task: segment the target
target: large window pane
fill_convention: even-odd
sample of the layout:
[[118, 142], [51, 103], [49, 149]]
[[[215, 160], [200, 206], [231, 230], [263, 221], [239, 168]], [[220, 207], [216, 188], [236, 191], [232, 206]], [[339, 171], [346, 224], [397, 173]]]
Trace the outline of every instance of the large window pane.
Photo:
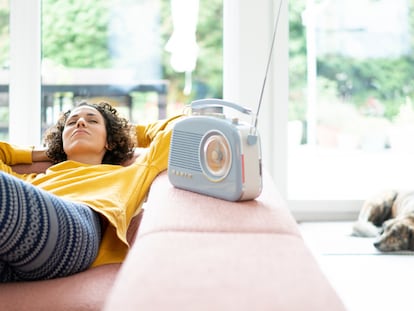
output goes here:
[[8, 94], [8, 90], [9, 80], [8, 76], [9, 70], [8, 71], [9, 57], [9, 2], [6, 0], [0, 0], [0, 140], [8, 140], [9, 105]]
[[385, 188], [411, 188], [414, 167], [411, 163], [414, 150], [414, 85], [413, 30], [414, 20], [413, 2], [406, 0], [304, 0], [290, 2], [290, 75], [288, 189], [289, 200], [331, 200], [364, 199], [368, 195]]
[[[42, 98], [42, 119], [44, 128], [53, 123], [60, 111], [69, 108], [77, 101], [84, 99], [94, 101], [105, 100], [109, 101], [134, 122], [146, 122], [165, 117], [182, 111], [183, 105], [197, 98], [222, 96], [222, 0], [207, 1], [201, 0], [198, 7], [190, 7], [186, 1], [155, 0], [78, 0], [74, 1], [54, 0], [42, 0], [42, 69], [43, 73]], [[194, 46], [198, 52], [196, 66], [192, 72], [184, 62]], [[167, 48], [167, 43], [175, 31], [179, 31], [177, 40]], [[183, 34], [183, 22], [194, 21], [185, 25]]]

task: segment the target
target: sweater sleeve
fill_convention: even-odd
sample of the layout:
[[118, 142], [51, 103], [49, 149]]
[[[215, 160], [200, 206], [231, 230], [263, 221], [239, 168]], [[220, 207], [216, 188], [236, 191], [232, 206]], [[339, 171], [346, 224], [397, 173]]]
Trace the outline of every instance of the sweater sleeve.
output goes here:
[[25, 163], [26, 164], [32, 163], [32, 148], [28, 147], [20, 147], [4, 142], [0, 142], [0, 159], [4, 164], [8, 165], [21, 164]]
[[159, 133], [165, 130], [169, 124], [173, 123], [175, 120], [181, 117], [182, 116], [178, 115], [168, 119], [156, 121], [156, 122], [145, 125], [136, 125], [137, 146], [145, 148], [149, 147], [151, 143]]
[[143, 127], [137, 127], [137, 137], [139, 146], [147, 148], [147, 151], [141, 156], [137, 158], [136, 163], [139, 165], [144, 165], [148, 167], [151, 167], [157, 171], [160, 172], [166, 169], [168, 164], [169, 145], [170, 143], [171, 135], [174, 124], [181, 116], [177, 116], [167, 120], [159, 121]]

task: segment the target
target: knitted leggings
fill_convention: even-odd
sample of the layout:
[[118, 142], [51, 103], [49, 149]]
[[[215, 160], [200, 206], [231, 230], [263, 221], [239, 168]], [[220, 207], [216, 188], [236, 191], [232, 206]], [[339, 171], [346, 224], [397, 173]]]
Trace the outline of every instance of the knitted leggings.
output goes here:
[[30, 184], [20, 180], [6, 173], [0, 172], [0, 283], [7, 282], [26, 281], [48, 279], [70, 275], [88, 268], [96, 257], [101, 239], [101, 228], [98, 214], [85, 205], [65, 201]]

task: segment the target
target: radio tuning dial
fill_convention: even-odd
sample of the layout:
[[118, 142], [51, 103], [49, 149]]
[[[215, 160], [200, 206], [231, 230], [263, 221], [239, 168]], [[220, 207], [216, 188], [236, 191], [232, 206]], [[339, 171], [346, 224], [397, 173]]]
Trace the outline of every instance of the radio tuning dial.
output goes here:
[[230, 170], [231, 166], [231, 160], [232, 156], [231, 152], [231, 148], [228, 141], [221, 133], [217, 132], [213, 132], [205, 136], [201, 143], [201, 165], [205, 174], [206, 174], [208, 178], [214, 181], [219, 181], [225, 178]]

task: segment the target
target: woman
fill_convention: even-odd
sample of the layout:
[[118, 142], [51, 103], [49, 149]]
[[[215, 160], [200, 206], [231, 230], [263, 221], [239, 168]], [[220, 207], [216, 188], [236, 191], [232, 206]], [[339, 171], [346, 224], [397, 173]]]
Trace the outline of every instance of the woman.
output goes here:
[[[84, 270], [92, 266], [122, 262], [128, 250], [126, 235], [127, 229], [132, 217], [140, 211], [141, 205], [152, 181], [159, 173], [167, 168], [169, 145], [173, 118], [134, 128], [107, 103], [93, 104], [83, 102], [74, 109], [63, 114], [56, 124], [47, 133], [45, 139], [47, 150], [41, 151], [23, 148], [0, 142], [0, 282], [12, 282], [48, 279], [70, 275]], [[44, 174], [18, 174], [11, 169], [13, 164], [30, 162], [48, 160], [54, 163]], [[135, 144], [139, 147], [148, 147], [146, 152], [132, 161]], [[133, 163], [129, 165], [120, 165], [128, 161]], [[131, 136], [131, 129], [136, 131]]]

